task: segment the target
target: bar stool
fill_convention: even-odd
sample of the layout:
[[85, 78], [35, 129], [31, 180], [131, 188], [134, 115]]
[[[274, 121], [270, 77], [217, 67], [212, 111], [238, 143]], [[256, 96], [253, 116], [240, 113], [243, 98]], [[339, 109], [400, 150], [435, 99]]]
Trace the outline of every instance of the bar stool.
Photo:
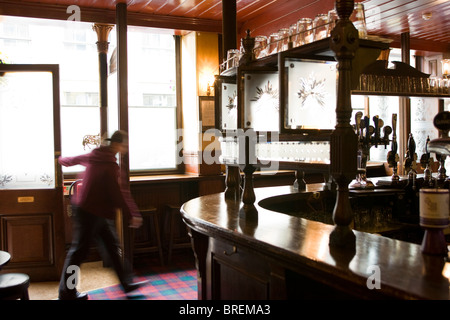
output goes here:
[[161, 266], [164, 266], [164, 260], [163, 251], [161, 243], [161, 239], [160, 232], [158, 215], [157, 208], [152, 207], [145, 209], [139, 209], [143, 219], [149, 218], [149, 220], [153, 222], [153, 230], [156, 240], [156, 245], [148, 247], [134, 248], [134, 253], [142, 253], [153, 252], [158, 251], [161, 264]]
[[28, 287], [29, 289], [30, 281], [28, 274], [18, 273], [7, 273], [5, 274], [0, 274], [0, 300], [18, 300], [16, 299], [25, 300], [29, 300]]
[[169, 228], [168, 251], [168, 264], [172, 263], [171, 262], [172, 254], [173, 249], [186, 248], [190, 248], [191, 246], [190, 240], [187, 236], [183, 237], [175, 238], [175, 223], [181, 219], [180, 210], [180, 205], [166, 204], [166, 211], [168, 214]]

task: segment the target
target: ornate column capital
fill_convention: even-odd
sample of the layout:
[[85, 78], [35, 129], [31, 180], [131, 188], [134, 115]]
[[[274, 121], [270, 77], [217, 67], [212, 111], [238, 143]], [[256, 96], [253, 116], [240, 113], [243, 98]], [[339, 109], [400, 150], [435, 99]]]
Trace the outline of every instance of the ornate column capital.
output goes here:
[[92, 28], [97, 33], [98, 41], [96, 42], [98, 51], [100, 53], [107, 53], [109, 45], [108, 38], [110, 31], [113, 29], [114, 25], [108, 24], [99, 23], [95, 23]]

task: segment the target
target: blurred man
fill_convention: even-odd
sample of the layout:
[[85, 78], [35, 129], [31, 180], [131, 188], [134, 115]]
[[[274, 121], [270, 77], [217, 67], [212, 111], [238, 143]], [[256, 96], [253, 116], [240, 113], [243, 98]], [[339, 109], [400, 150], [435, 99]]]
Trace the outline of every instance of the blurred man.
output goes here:
[[93, 240], [100, 241], [108, 255], [125, 293], [130, 292], [140, 287], [143, 283], [132, 283], [133, 278], [129, 266], [123, 265], [119, 252], [118, 240], [114, 223], [117, 209], [121, 209], [124, 216], [130, 220], [129, 227], [138, 229], [142, 224], [142, 217], [128, 189], [121, 187], [120, 180], [120, 171], [115, 154], [127, 152], [128, 136], [125, 131], [116, 131], [109, 140], [109, 145], [102, 145], [88, 154], [72, 157], [59, 157], [59, 163], [64, 166], [82, 165], [86, 167], [83, 178], [81, 187], [73, 202], [74, 231], [72, 244], [66, 258], [59, 286], [59, 300], [83, 300], [88, 299], [87, 293], [79, 293], [74, 285], [73, 276], [74, 266], [79, 267], [86, 257], [91, 244]]

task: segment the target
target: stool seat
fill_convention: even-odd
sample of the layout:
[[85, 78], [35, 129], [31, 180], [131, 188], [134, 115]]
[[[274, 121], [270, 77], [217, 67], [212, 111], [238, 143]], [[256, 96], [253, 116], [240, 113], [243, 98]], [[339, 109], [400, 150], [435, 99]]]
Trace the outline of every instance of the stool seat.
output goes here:
[[30, 284], [30, 280], [28, 275], [21, 273], [8, 273], [4, 274], [0, 274], [0, 300], [14, 300], [18, 299], [25, 300], [29, 300], [28, 289]]

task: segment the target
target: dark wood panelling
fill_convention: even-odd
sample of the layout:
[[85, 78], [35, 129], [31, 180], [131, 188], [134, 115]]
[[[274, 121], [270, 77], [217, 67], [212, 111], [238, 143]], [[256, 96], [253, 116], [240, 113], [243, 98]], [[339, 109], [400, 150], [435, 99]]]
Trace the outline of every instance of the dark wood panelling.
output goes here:
[[[33, 281], [49, 281], [59, 279], [60, 274], [64, 260], [64, 235], [62, 190], [58, 188], [54, 190], [2, 190], [0, 200], [0, 248], [12, 254], [12, 259], [5, 269], [11, 272], [20, 272], [27, 273]], [[25, 197], [34, 202], [18, 202], [19, 197]]]
[[10, 215], [0, 216], [2, 228], [2, 237], [3, 249], [11, 254], [11, 260], [7, 267], [19, 268], [26, 266], [31, 266], [44, 265], [49, 266], [53, 264], [53, 254], [52, 250], [54, 246], [51, 232], [52, 228], [52, 219], [50, 214], [37, 214], [33, 215]]

